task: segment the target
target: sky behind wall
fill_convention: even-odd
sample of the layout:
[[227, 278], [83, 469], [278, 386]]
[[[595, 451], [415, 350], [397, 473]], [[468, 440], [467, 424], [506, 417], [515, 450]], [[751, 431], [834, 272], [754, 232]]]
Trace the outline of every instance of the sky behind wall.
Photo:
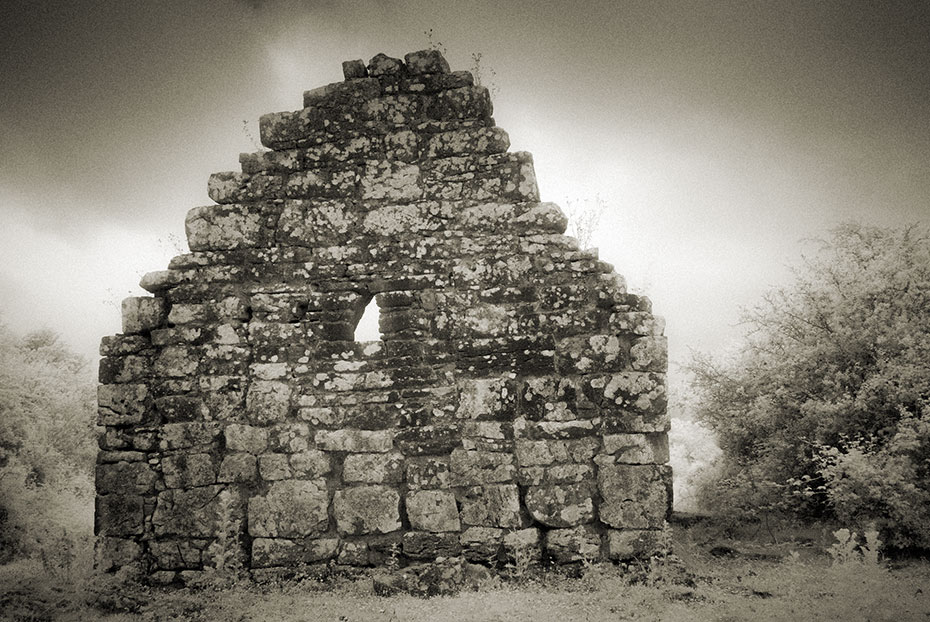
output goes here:
[[93, 357], [101, 336], [119, 331], [119, 301], [128, 294], [142, 295], [137, 280], [184, 250], [183, 218], [190, 208], [208, 203], [205, 181], [211, 172], [237, 169], [239, 152], [257, 150], [257, 119], [263, 113], [299, 108], [303, 90], [342, 79], [340, 61], [442, 46], [453, 69], [473, 69], [478, 52], [483, 83], [491, 88], [497, 124], [509, 133], [513, 149], [533, 152], [542, 199], [579, 209], [599, 202], [605, 209], [591, 243], [667, 320], [672, 362], [684, 362], [690, 349], [720, 352], [738, 336], [739, 307], [752, 305], [768, 287], [785, 282], [806, 244], [846, 219], [891, 226], [930, 221], [930, 5], [924, 2], [550, 2], [511, 0], [484, 2], [216, 0], [143, 2], [71, 0], [5, 0], [0, 9], [0, 320], [19, 333], [45, 326], [61, 333], [79, 352]]

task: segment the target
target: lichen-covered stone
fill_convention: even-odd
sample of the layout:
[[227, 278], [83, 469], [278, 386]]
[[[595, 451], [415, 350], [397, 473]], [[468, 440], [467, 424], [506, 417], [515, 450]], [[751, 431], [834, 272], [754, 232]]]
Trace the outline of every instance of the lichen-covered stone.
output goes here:
[[376, 484], [389, 483], [399, 483], [403, 477], [403, 455], [396, 453], [373, 453], [351, 454], [347, 455], [343, 467], [343, 481], [348, 482]]
[[121, 305], [122, 315], [122, 328], [124, 334], [143, 333], [161, 327], [167, 318], [168, 308], [165, 299], [148, 297], [128, 297], [123, 300]]
[[461, 502], [462, 506], [461, 517], [463, 524], [468, 525], [511, 528], [522, 527], [524, 522], [521, 513], [519, 491], [516, 485], [506, 484], [502, 485], [490, 485], [478, 486], [468, 489], [463, 493]]
[[236, 491], [219, 486], [204, 486], [187, 489], [168, 490], [159, 494], [152, 518], [152, 525], [156, 536], [172, 536], [202, 538], [214, 538], [222, 530], [238, 525], [244, 517], [241, 499]]
[[329, 494], [324, 480], [303, 481], [299, 480], [273, 482], [266, 494], [250, 498], [248, 504], [248, 518], [249, 532], [253, 537], [292, 538], [319, 535], [327, 530], [329, 523]]
[[266, 429], [247, 425], [237, 424], [231, 424], [226, 427], [224, 431], [226, 446], [229, 451], [240, 452], [247, 452], [253, 454], [258, 454], [263, 452], [266, 448], [268, 444], [268, 433]]
[[546, 532], [544, 546], [549, 556], [558, 563], [568, 563], [582, 561], [591, 561], [599, 558], [601, 550], [601, 536], [590, 526], [579, 526], [574, 528], [558, 529], [553, 529]]
[[598, 487], [602, 500], [599, 510], [600, 521], [615, 528], [644, 529], [656, 529], [661, 527], [667, 518], [671, 504], [671, 473], [669, 467], [648, 465], [602, 465], [598, 471]]
[[400, 495], [396, 490], [383, 486], [372, 485], [351, 487], [336, 492], [333, 503], [333, 511], [339, 533], [345, 535], [357, 535], [379, 533], [390, 533], [401, 528], [399, 509]]
[[526, 506], [533, 518], [545, 525], [552, 527], [571, 527], [592, 522], [594, 518], [594, 504], [589, 484], [566, 484], [546, 486], [530, 486], [526, 493]]
[[412, 528], [419, 530], [433, 532], [439, 532], [460, 531], [461, 524], [454, 494], [450, 491], [440, 490], [423, 490], [410, 493], [405, 497], [407, 516]]

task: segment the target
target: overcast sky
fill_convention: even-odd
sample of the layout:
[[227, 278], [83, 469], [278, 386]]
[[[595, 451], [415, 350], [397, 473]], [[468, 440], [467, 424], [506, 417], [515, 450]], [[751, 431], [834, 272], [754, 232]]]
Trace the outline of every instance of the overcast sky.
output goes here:
[[453, 69], [472, 69], [478, 52], [483, 82], [492, 88], [496, 122], [509, 133], [513, 149], [533, 152], [543, 200], [606, 207], [591, 244], [667, 319], [672, 361], [686, 361], [689, 348], [718, 353], [736, 339], [740, 306], [751, 306], [768, 287], [787, 281], [787, 265], [798, 262], [806, 238], [822, 236], [845, 219], [892, 226], [930, 219], [930, 2], [603, 2], [497, 0], [486, 2], [394, 2], [206, 0], [144, 2], [72, 0], [3, 0], [0, 14], [0, 320], [19, 333], [46, 326], [57, 331], [80, 352], [93, 357], [101, 336], [119, 331], [119, 300], [138, 290], [138, 278], [184, 250], [183, 221], [189, 208], [210, 203], [205, 185], [210, 172], [237, 169], [239, 151], [256, 151], [258, 117], [263, 113], [300, 108], [302, 91], [341, 79], [341, 60], [402, 54], [441, 43]]

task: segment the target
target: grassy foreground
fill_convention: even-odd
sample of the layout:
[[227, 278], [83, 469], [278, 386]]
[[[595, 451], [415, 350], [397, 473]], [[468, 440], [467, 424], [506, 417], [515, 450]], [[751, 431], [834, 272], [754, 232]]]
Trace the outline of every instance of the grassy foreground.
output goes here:
[[374, 596], [368, 577], [333, 576], [324, 581], [308, 579], [271, 586], [241, 585], [223, 588], [181, 589], [116, 588], [76, 573], [58, 577], [45, 571], [39, 562], [21, 562], [0, 567], [0, 620], [99, 620], [110, 622], [177, 620], [256, 621], [393, 621], [416, 622], [432, 620], [566, 622], [572, 621], [665, 620], [723, 621], [792, 620], [895, 621], [930, 620], [930, 563], [926, 559], [874, 564], [851, 559], [839, 564], [829, 550], [833, 540], [828, 529], [745, 535], [726, 539], [716, 527], [675, 527], [673, 538], [674, 556], [632, 570], [596, 563], [557, 571], [510, 570], [506, 578], [483, 578], [475, 588], [454, 596], [423, 599], [402, 595], [387, 597]]

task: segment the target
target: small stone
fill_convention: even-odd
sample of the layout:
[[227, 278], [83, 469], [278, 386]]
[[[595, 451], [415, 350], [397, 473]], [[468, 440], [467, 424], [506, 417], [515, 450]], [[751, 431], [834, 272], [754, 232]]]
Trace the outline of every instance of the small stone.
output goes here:
[[361, 60], [350, 60], [342, 62], [342, 69], [345, 80], [349, 80], [359, 78], [363, 78], [368, 75], [368, 71], [363, 61]]
[[558, 563], [568, 563], [587, 560], [595, 560], [600, 557], [601, 537], [589, 526], [580, 526], [575, 528], [563, 529], [553, 529], [547, 532], [545, 538], [545, 547], [548, 554]]

